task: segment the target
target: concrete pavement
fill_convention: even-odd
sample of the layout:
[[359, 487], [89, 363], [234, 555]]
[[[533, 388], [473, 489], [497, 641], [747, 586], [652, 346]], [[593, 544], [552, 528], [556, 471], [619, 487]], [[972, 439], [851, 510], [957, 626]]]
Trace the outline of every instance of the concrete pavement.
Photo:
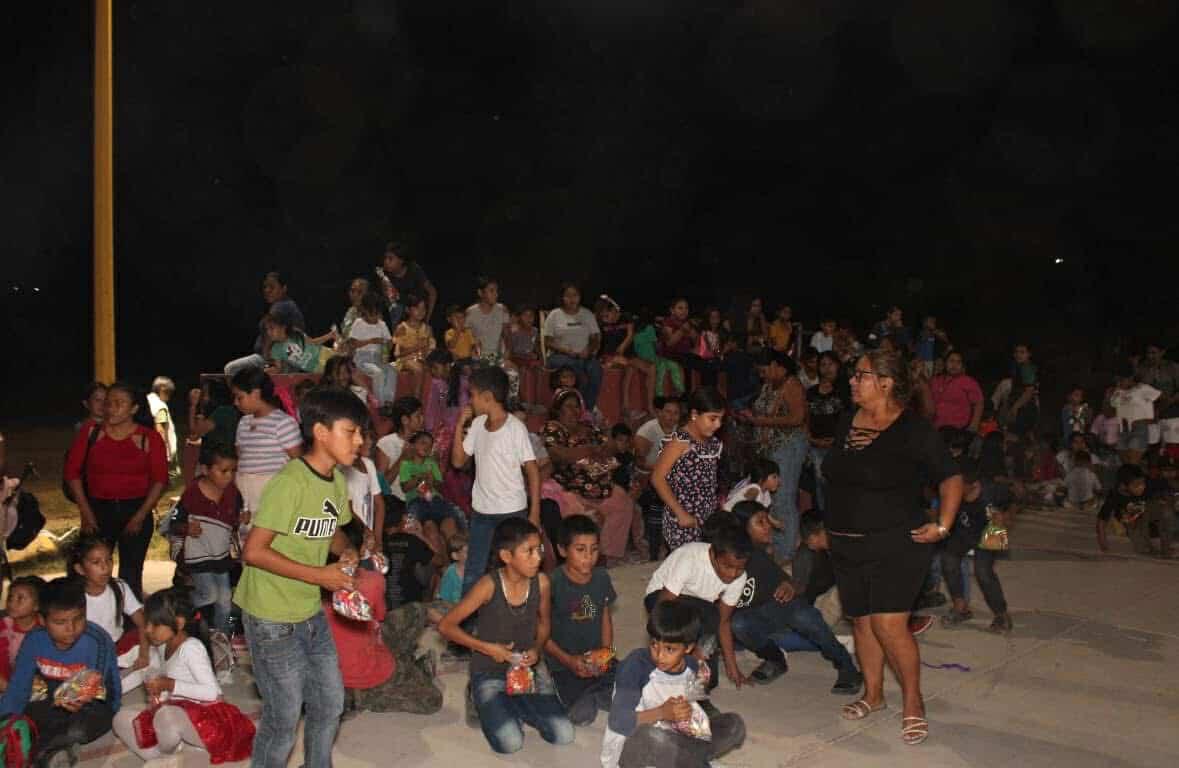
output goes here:
[[[909, 748], [899, 741], [900, 711], [893, 707], [856, 724], [841, 720], [837, 710], [850, 699], [829, 694], [835, 672], [815, 653], [790, 654], [790, 673], [769, 687], [735, 690], [724, 680], [713, 699], [721, 709], [741, 712], [750, 734], [745, 746], [722, 761], [731, 767], [938, 766], [1067, 766], [1071, 768], [1176, 765], [1179, 743], [1179, 561], [1164, 562], [1132, 555], [1127, 541], [1118, 541], [1109, 557], [1096, 554], [1091, 516], [1056, 509], [1024, 512], [1012, 535], [1015, 552], [998, 567], [1017, 628], [1009, 638], [986, 633], [991, 616], [974, 589], [976, 620], [964, 627], [948, 631], [936, 625], [920, 638], [923, 661], [934, 665], [953, 662], [971, 670], [925, 669], [923, 683], [932, 733], [925, 745]], [[443, 711], [434, 717], [364, 714], [343, 724], [335, 753], [336, 766], [555, 766], [585, 768], [596, 767], [605, 717], [578, 732], [575, 745], [558, 748], [545, 744], [534, 731], [527, 731], [525, 750], [508, 758], [492, 755], [481, 734], [463, 724], [464, 667], [441, 671], [446, 697]], [[616, 643], [622, 654], [644, 643], [642, 592], [653, 565], [622, 567], [611, 572], [620, 598], [615, 612]], [[109, 736], [83, 750], [85, 765], [130, 768], [140, 763]], [[247, 713], [259, 711], [246, 668], [226, 694]], [[147, 579], [149, 589], [165, 587], [170, 580], [170, 564], [152, 564]], [[899, 706], [899, 691], [890, 679], [885, 693], [891, 705]], [[189, 753], [185, 766], [202, 766], [205, 761]], [[741, 662], [748, 672], [757, 661], [746, 653]], [[301, 764], [300, 745], [290, 764]]]

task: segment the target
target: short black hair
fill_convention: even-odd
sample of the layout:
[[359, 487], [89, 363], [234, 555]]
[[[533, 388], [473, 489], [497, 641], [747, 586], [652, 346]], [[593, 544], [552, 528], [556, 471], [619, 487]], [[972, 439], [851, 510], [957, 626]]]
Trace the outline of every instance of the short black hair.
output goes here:
[[688, 399], [687, 405], [689, 412], [694, 411], [699, 414], [711, 412], [720, 413], [725, 411], [726, 401], [715, 388], [708, 387], [702, 387], [693, 391]]
[[633, 437], [633, 432], [629, 426], [621, 422], [615, 424], [611, 429], [611, 438], [615, 438], [620, 436]]
[[305, 395], [300, 402], [301, 429], [305, 445], [310, 446], [314, 441], [314, 426], [323, 425], [329, 429], [339, 420], [348, 419], [363, 430], [369, 426], [369, 414], [364, 404], [351, 391], [330, 387], [316, 387]]
[[502, 406], [507, 403], [509, 387], [509, 381], [507, 375], [500, 367], [479, 367], [469, 377], [469, 388], [490, 393], [494, 400]]
[[426, 430], [420, 430], [412, 435], [407, 442], [411, 443], [416, 443], [421, 438], [427, 438], [433, 441], [434, 437], [430, 431]]
[[416, 397], [407, 395], [396, 398], [391, 404], [383, 406], [381, 410], [382, 415], [393, 422], [393, 432], [400, 433], [403, 427], [402, 420], [423, 409], [423, 403]]
[[682, 408], [683, 403], [681, 398], [673, 396], [656, 396], [653, 401], [653, 404], [656, 411], [661, 410], [668, 404], [674, 404]]
[[214, 440], [207, 443], [202, 442], [199, 454], [199, 463], [207, 467], [213, 465], [217, 460], [224, 459], [238, 461], [238, 454], [235, 446], [221, 441]]
[[12, 581], [9, 587], [9, 595], [14, 589], [21, 588], [27, 588], [33, 591], [36, 602], [40, 606], [42, 599], [42, 594], [46, 586], [46, 582], [43, 578], [33, 575], [27, 575], [16, 578]]
[[760, 485], [772, 474], [780, 474], [780, 470], [777, 463], [765, 457], [758, 457], [751, 462], [750, 471], [750, 480]]
[[1145, 472], [1141, 466], [1136, 464], [1122, 464], [1117, 471], [1116, 480], [1119, 486], [1127, 486], [1133, 482], [1140, 479], [1146, 480], [1146, 476]]
[[83, 582], [79, 579], [60, 577], [53, 580], [46, 584], [40, 595], [39, 609], [42, 616], [47, 618], [51, 611], [86, 610], [86, 596]]
[[465, 310], [457, 304], [451, 304], [446, 309], [445, 317], [449, 319], [452, 315], [461, 314], [465, 316]]
[[694, 644], [698, 638], [700, 631], [700, 618], [696, 609], [690, 604], [674, 599], [657, 602], [648, 616], [647, 633], [652, 640], [669, 643]]
[[721, 521], [715, 524], [715, 529], [710, 531], [711, 536], [706, 537], [712, 548], [713, 554], [717, 557], [728, 554], [739, 560], [745, 560], [749, 558], [753, 550], [753, 544], [746, 530], [739, 522], [736, 517], [729, 513], [715, 513], [705, 524], [707, 530], [712, 517], [720, 517]]
[[766, 507], [757, 501], [753, 500], [744, 500], [735, 504], [732, 510], [732, 514], [739, 522], [743, 527], [748, 525], [753, 516], [759, 512], [764, 512], [768, 511]]
[[557, 532], [557, 544], [561, 547], [565, 548], [569, 547], [576, 536], [583, 535], [591, 535], [600, 538], [600, 529], [593, 519], [583, 514], [573, 514], [562, 519]]
[[802, 515], [800, 522], [800, 540], [804, 541], [810, 537], [825, 531], [825, 525], [823, 519], [817, 515], [809, 513]]

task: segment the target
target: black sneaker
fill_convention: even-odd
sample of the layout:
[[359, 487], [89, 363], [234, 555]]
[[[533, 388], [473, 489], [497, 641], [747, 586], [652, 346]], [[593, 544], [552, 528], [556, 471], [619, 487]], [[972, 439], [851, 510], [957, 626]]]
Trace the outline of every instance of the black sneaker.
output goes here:
[[768, 685], [788, 672], [788, 664], [765, 660], [749, 675], [749, 681], [758, 685]]
[[831, 690], [832, 694], [849, 695], [854, 695], [860, 692], [863, 682], [863, 675], [854, 667], [839, 670], [837, 680]]
[[699, 704], [711, 720], [712, 719], [718, 717], [722, 713], [711, 703], [710, 699], [703, 699], [698, 701]]
[[997, 634], [1009, 634], [1013, 629], [1013, 623], [1008, 613], [996, 615], [988, 630]]
[[920, 610], [939, 607], [943, 605], [947, 602], [946, 596], [939, 590], [932, 590], [922, 594], [919, 598], [916, 606], [916, 610]]
[[970, 610], [962, 611], [952, 610], [941, 617], [941, 625], [946, 628], [951, 628], [956, 627], [968, 621], [974, 617]]

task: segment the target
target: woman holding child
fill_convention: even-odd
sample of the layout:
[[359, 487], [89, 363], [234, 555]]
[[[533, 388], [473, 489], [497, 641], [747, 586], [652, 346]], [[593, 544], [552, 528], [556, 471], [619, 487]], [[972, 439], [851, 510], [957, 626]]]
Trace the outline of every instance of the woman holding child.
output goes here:
[[[884, 708], [883, 676], [886, 657], [901, 683], [903, 700], [902, 741], [912, 746], [926, 741], [929, 729], [920, 688], [920, 655], [908, 625], [910, 610], [923, 585], [931, 560], [933, 544], [948, 537], [963, 496], [962, 476], [932, 424], [909, 409], [912, 389], [910, 369], [904, 355], [895, 349], [878, 349], [859, 358], [851, 376], [852, 399], [857, 408], [841, 419], [822, 469], [828, 484], [827, 526], [835, 575], [844, 611], [853, 621], [856, 651], [865, 680], [863, 698], [843, 708], [842, 717], [859, 721]], [[940, 501], [938, 523], [926, 522], [921, 500], [925, 483], [936, 485]]]
[[573, 389], [563, 389], [555, 393], [550, 418], [543, 430], [544, 444], [552, 459], [554, 468], [552, 480], [544, 482], [544, 497], [553, 499], [560, 505], [562, 518], [573, 514], [588, 514], [601, 524], [601, 551], [608, 559], [615, 560], [625, 556], [628, 535], [634, 519], [634, 503], [625, 490], [612, 482], [612, 475], [618, 464], [613, 446], [601, 430], [583, 420], [584, 411], [579, 393]]

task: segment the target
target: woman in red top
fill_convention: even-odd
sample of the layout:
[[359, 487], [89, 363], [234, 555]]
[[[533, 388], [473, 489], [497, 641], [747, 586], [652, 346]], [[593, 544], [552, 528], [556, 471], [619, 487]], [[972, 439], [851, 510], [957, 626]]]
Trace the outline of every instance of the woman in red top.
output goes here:
[[118, 550], [120, 576], [141, 600], [143, 565], [154, 527], [153, 511], [168, 480], [166, 449], [160, 436], [151, 426], [137, 423], [136, 416], [147, 413], [146, 402], [128, 384], [116, 383], [108, 388], [104, 423], [79, 430], [67, 456], [64, 476], [74, 493], [79, 509], [83, 533], [96, 532]]

